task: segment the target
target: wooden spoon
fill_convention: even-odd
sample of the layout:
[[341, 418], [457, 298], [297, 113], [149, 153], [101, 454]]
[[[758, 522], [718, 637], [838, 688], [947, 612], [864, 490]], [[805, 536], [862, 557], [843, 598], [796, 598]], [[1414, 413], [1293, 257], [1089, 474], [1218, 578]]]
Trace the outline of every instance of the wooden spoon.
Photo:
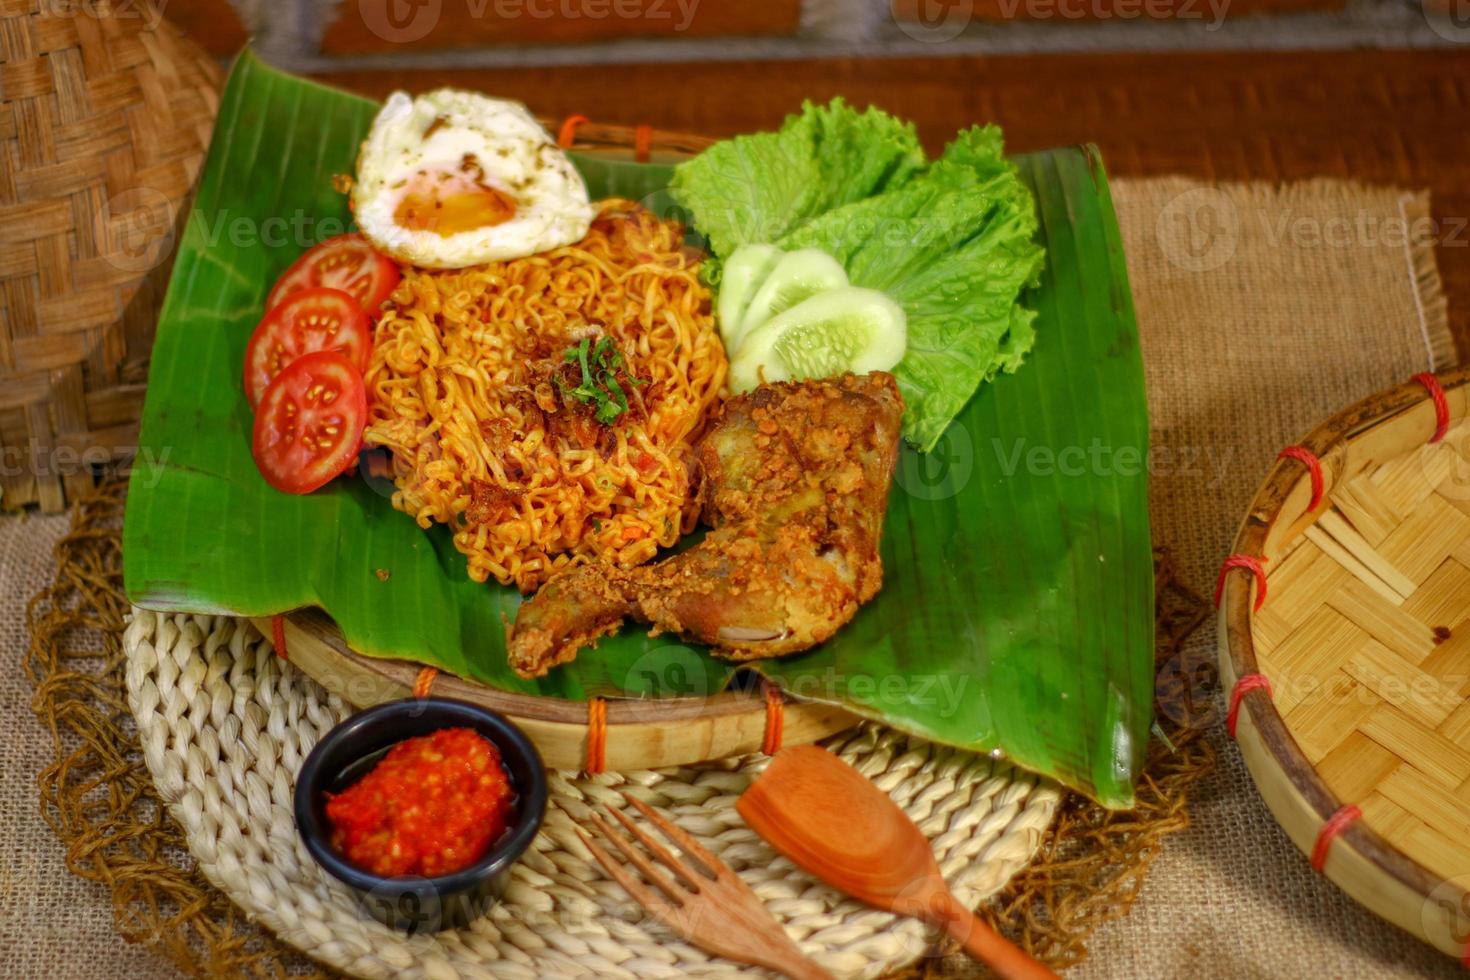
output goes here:
[[883, 792], [859, 772], [822, 748], [808, 745], [782, 749], [736, 803], [737, 812], [763, 839], [806, 871], [844, 893], [876, 907], [942, 927], [971, 954], [1007, 980], [1055, 978], [1055, 974], [977, 918], [954, 897], [944, 881], [927, 839], [909, 817]]

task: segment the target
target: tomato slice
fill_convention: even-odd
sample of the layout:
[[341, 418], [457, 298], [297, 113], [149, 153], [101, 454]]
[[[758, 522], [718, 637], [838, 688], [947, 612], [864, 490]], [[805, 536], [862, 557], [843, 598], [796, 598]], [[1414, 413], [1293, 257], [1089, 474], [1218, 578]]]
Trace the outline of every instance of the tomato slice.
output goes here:
[[391, 259], [375, 251], [364, 236], [353, 233], [330, 238], [313, 247], [294, 262], [278, 280], [268, 296], [267, 309], [272, 309], [297, 290], [317, 286], [337, 288], [349, 293], [371, 316], [395, 288], [401, 277], [398, 267]]
[[304, 355], [286, 367], [266, 388], [259, 403], [253, 431], [253, 453], [259, 470], [270, 485], [286, 493], [303, 494], [316, 490], [347, 469], [358, 454], [367, 415], [366, 393], [360, 371], [344, 354], [335, 351], [320, 351]]
[[269, 382], [299, 357], [319, 350], [339, 350], [362, 372], [366, 370], [371, 352], [371, 328], [368, 316], [350, 295], [340, 290], [326, 287], [311, 287], [294, 292], [267, 313], [256, 328], [248, 344], [245, 359], [245, 390], [252, 406], [256, 405]]

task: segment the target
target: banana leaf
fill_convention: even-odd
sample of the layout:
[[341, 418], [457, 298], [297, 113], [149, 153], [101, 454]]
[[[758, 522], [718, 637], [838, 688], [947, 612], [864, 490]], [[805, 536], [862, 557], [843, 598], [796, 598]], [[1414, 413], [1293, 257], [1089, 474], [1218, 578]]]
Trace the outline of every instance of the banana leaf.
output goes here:
[[[884, 591], [830, 642], [807, 653], [756, 666], [797, 696], [834, 702], [903, 730], [958, 747], [1004, 755], [1112, 806], [1129, 806], [1151, 722], [1153, 595], [1146, 485], [1147, 421], [1136, 329], [1121, 245], [1101, 161], [1092, 149], [1070, 148], [1020, 156], [1018, 162], [1037, 199], [1048, 269], [1025, 305], [1037, 310], [1038, 344], [1023, 370], [985, 385], [930, 455], [903, 449], [884, 534]], [[275, 71], [247, 50], [234, 65], [161, 313], [124, 530], [125, 585], [132, 602], [151, 609], [260, 616], [316, 605], [334, 617], [350, 646], [364, 654], [417, 660], [504, 690], [578, 700], [594, 695], [652, 698], [707, 696], [730, 684], [733, 669], [701, 647], [629, 627], [538, 682], [520, 680], [506, 667], [504, 626], [521, 601], [513, 589], [473, 584], [443, 527], [426, 533], [391, 507], [386, 488], [364, 478], [344, 478], [307, 497], [276, 493], [259, 476], [249, 450], [252, 418], [240, 381], [244, 349], [272, 282], [306, 247], [349, 226], [345, 200], [330, 187], [333, 174], [350, 173], [376, 104]], [[575, 154], [593, 197], [624, 195], [666, 211], [670, 168]]]

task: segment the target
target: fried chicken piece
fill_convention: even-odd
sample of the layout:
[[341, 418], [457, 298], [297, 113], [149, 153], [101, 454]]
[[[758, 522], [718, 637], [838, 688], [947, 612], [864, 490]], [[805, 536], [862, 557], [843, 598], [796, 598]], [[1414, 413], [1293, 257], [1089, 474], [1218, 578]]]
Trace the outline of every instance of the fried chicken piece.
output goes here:
[[718, 655], [737, 660], [777, 656], [810, 648], [828, 638], [881, 588], [882, 569], [878, 546], [899, 445], [902, 400], [892, 374], [878, 374], [765, 385], [729, 401], [695, 449], [704, 519], [712, 528], [702, 542], [655, 565], [623, 569], [604, 562], [576, 566], [553, 577], [519, 609], [509, 640], [509, 663], [521, 677], [540, 677], [631, 617], [651, 625], [654, 633], [671, 632], [712, 645]]

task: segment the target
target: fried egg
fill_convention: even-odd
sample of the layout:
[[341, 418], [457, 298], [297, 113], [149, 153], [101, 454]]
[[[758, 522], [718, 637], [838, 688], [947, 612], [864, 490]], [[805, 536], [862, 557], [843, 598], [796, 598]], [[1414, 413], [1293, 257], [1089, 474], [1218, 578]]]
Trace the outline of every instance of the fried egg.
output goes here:
[[523, 104], [443, 88], [412, 98], [402, 92], [393, 93], [379, 112], [359, 154], [350, 202], [359, 227], [379, 250], [409, 264], [427, 268], [452, 269], [523, 257], [578, 241], [585, 235], [595, 212], [580, 174]]

